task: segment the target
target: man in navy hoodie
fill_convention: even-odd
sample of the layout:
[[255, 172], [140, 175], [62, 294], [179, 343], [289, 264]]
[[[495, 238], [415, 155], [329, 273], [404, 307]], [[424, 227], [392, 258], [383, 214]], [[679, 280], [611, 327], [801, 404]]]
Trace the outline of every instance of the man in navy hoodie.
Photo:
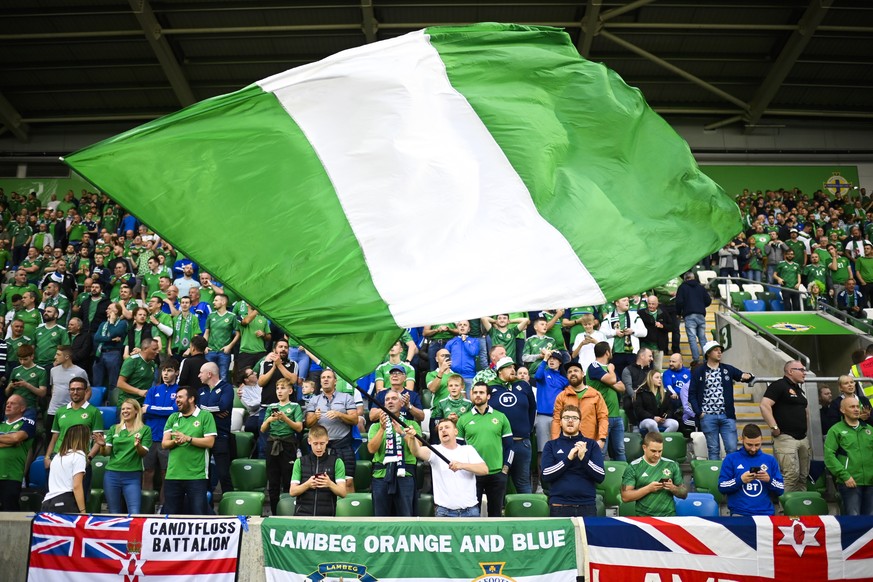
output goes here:
[[728, 507], [731, 515], [748, 516], [773, 516], [775, 512], [771, 495], [781, 496], [784, 491], [784, 484], [776, 458], [761, 451], [762, 435], [760, 428], [754, 424], [748, 424], [742, 429], [743, 448], [727, 455], [724, 459], [719, 477], [719, 491], [726, 495]]
[[546, 443], [543, 453], [543, 481], [551, 484], [549, 492], [550, 517], [592, 517], [596, 515], [596, 485], [604, 480], [604, 463], [602, 450], [597, 442], [581, 435], [579, 431], [581, 415], [577, 406], [569, 405], [563, 408], [561, 419], [561, 433], [557, 438]]
[[512, 461], [509, 472], [518, 493], [532, 493], [532, 488], [530, 467], [532, 455], [530, 437], [533, 431], [536, 414], [536, 399], [531, 387], [527, 382], [518, 381], [513, 361], [509, 358], [502, 358], [495, 366], [497, 377], [489, 383], [492, 391], [489, 403], [493, 409], [502, 413], [508, 418], [512, 431]]
[[700, 349], [706, 342], [706, 309], [711, 303], [711, 298], [706, 289], [702, 286], [694, 273], [690, 272], [685, 274], [684, 281], [677, 290], [676, 297], [676, 303], [677, 313], [684, 318], [686, 331], [692, 354], [691, 368], [695, 367], [700, 361], [701, 354]]

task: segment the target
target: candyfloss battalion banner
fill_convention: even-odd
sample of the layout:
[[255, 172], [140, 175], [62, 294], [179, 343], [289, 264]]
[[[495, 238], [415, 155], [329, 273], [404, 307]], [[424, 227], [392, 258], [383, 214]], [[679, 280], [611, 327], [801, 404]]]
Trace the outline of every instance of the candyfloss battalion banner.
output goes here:
[[198, 580], [213, 582], [233, 582], [237, 576], [242, 524], [238, 518], [182, 519], [104, 516], [66, 515], [43, 513], [36, 515], [32, 524], [31, 545], [27, 582], [194, 582]]
[[324, 580], [401, 581], [560, 582], [576, 582], [577, 560], [575, 533], [571, 519], [539, 520], [535, 519], [487, 521], [374, 521], [352, 522], [267, 518], [262, 527], [267, 582], [320, 582]]

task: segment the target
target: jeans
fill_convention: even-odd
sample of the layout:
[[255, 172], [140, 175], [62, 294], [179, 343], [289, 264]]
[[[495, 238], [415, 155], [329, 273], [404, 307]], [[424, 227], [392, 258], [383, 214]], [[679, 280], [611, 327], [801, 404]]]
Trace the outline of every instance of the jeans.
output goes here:
[[701, 314], [689, 314], [684, 317], [686, 332], [691, 349], [692, 355], [692, 360], [700, 362], [702, 347], [706, 342], [706, 325], [705, 316]]
[[216, 474], [210, 476], [210, 481], [213, 482], [217, 481], [221, 483], [222, 494], [233, 491], [233, 487], [230, 472], [230, 465], [235, 451], [235, 447], [231, 448], [231, 439], [236, 437], [220, 434], [216, 436], [214, 445], [210, 451], [213, 463], [209, 465], [211, 470], [213, 466]]
[[562, 505], [558, 506], [554, 505], [550, 505], [550, 517], [597, 517], [596, 504], [587, 505]]
[[608, 417], [608, 430], [606, 444], [604, 448], [605, 451], [610, 451], [610, 444], [613, 445], [609, 454], [611, 460], [622, 461], [626, 461], [624, 438], [625, 433], [623, 419], [620, 417]]
[[477, 356], [477, 370], [485, 370], [488, 366], [488, 358], [489, 348], [488, 348], [486, 336], [479, 337], [479, 343], [480, 347], [479, 352]]
[[774, 454], [779, 464], [783, 476], [784, 488], [785, 492], [798, 491], [805, 491], [809, 473], [811, 450], [808, 437], [801, 439], [796, 439], [792, 436], [781, 433], [774, 438]]
[[531, 463], [532, 455], [530, 439], [526, 438], [519, 440], [513, 439], [512, 450], [513, 455], [512, 462], [510, 466], [509, 475], [512, 479], [516, 489], [517, 493], [531, 493], [532, 488], [531, 483]]
[[[665, 418], [660, 425], [653, 419], [645, 419], [639, 422], [640, 433], [649, 432], [678, 432], [679, 424], [675, 419]], [[716, 447], [718, 450], [718, 444], [716, 440]]]
[[720, 456], [719, 435], [721, 437], [726, 453], [729, 454], [737, 450], [737, 431], [735, 419], [730, 419], [724, 414], [705, 414], [700, 420], [701, 431], [703, 432], [706, 439], [709, 460], [719, 460]]
[[751, 269], [745, 274], [748, 278], [761, 284], [762, 278], [762, 270], [755, 270]]
[[181, 514], [196, 515], [208, 515], [207, 497], [208, 479], [197, 479], [195, 480], [166, 480], [164, 486], [164, 493], [165, 503], [162, 512], [169, 515]]
[[477, 490], [477, 496], [480, 508], [481, 506], [483, 494], [487, 496], [488, 500], [488, 517], [501, 517], [506, 487], [506, 482], [507, 476], [501, 472], [476, 477]]
[[109, 513], [120, 514], [125, 513], [122, 497], [126, 505], [128, 514], [139, 514], [141, 509], [141, 493], [142, 471], [120, 471], [106, 470], [103, 485]]
[[388, 484], [385, 478], [373, 479], [371, 483], [374, 516], [379, 517], [413, 517], [415, 490], [415, 478], [411, 475], [396, 478], [397, 486], [397, 492], [393, 494], [388, 493]]
[[480, 517], [480, 511], [478, 506], [474, 506], [466, 508], [456, 509], [450, 509], [437, 505], [435, 511], [435, 517]]
[[105, 386], [108, 394], [114, 390], [116, 386], [122, 362], [122, 352], [115, 350], [102, 352], [100, 356], [95, 361], [93, 365], [93, 385], [100, 386]]
[[842, 515], [873, 515], [873, 486], [858, 486], [851, 488], [841, 484], [838, 488], [842, 501]]
[[231, 355], [220, 350], [207, 352], [205, 355], [207, 362], [217, 363], [219, 370], [219, 377], [232, 383], [232, 380], [228, 378], [228, 373], [231, 361]]
[[[281, 443], [280, 450], [278, 455], [266, 454], [266, 464], [268, 484], [268, 492], [272, 515], [277, 515], [277, 507], [281, 492], [286, 492], [289, 490], [292, 473], [293, 464], [297, 457], [297, 445]], [[270, 448], [272, 452], [272, 445]]]
[[307, 377], [311, 362], [309, 355], [303, 350], [298, 347], [289, 347], [288, 359], [297, 363], [298, 369], [298, 376], [300, 382]]

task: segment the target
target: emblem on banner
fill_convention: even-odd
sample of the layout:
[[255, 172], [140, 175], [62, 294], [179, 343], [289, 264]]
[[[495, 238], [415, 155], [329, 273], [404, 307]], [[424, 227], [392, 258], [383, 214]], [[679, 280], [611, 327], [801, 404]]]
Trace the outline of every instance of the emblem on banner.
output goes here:
[[517, 582], [512, 578], [505, 575], [502, 572], [506, 562], [485, 562], [479, 564], [483, 571], [483, 575], [472, 580], [472, 582]]
[[356, 579], [362, 582], [378, 582], [377, 578], [373, 577], [367, 570], [367, 566], [353, 563], [335, 562], [319, 563], [317, 570], [308, 575], [306, 580], [313, 582], [321, 582], [325, 580], [352, 580]]
[[787, 322], [781, 322], [768, 326], [773, 329], [777, 329], [783, 331], [789, 331], [799, 333], [803, 333], [815, 329], [815, 327], [807, 325]]
[[834, 172], [830, 178], [825, 181], [824, 186], [831, 194], [836, 194], [847, 193], [854, 186], [847, 179], [841, 176], [840, 172]]

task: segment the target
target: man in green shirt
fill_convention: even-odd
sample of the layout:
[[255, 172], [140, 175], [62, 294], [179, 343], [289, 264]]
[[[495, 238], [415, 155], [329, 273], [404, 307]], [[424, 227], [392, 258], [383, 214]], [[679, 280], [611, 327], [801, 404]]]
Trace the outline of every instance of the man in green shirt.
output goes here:
[[162, 448], [170, 450], [164, 490], [165, 503], [162, 513], [173, 514], [206, 515], [208, 511], [207, 501], [209, 458], [209, 451], [213, 445], [218, 431], [212, 414], [195, 406], [197, 389], [181, 385], [176, 392], [175, 402], [179, 411], [170, 415], [166, 422], [162, 440]]
[[206, 354], [207, 361], [218, 364], [220, 378], [227, 379], [231, 358], [231, 352], [240, 338], [237, 318], [227, 310], [227, 295], [216, 295], [213, 300], [214, 311], [208, 316], [204, 338], [208, 340], [208, 350]]
[[489, 471], [487, 475], [477, 476], [477, 496], [480, 507], [484, 493], [488, 497], [488, 517], [501, 517], [507, 478], [511, 462], [512, 440], [512, 429], [509, 421], [503, 413], [494, 410], [488, 403], [492, 388], [482, 383], [476, 383], [471, 390], [471, 399], [473, 408], [458, 419], [458, 438], [466, 440], [466, 444], [472, 445], [486, 463]]
[[44, 289], [42, 301], [39, 308], [44, 310], [49, 307], [55, 307], [58, 313], [57, 318], [59, 324], [66, 325], [71, 315], [71, 304], [69, 298], [65, 295], [61, 293], [59, 283], [52, 281], [47, 284]]
[[25, 462], [32, 444], [36, 431], [35, 423], [32, 419], [24, 417], [24, 413], [27, 407], [26, 403], [20, 395], [13, 395], [6, 401], [5, 410], [6, 421], [0, 423], [0, 512], [20, 511], [19, 499], [25, 467]]
[[[794, 251], [790, 248], [784, 252], [784, 260], [779, 263], [774, 274], [774, 279], [779, 285], [793, 289], [799, 289], [800, 285], [800, 276], [802, 268], [800, 264], [794, 261]], [[800, 295], [799, 291], [789, 291], [782, 289], [782, 296], [786, 309], [798, 312], [801, 308], [800, 303]]]
[[[383, 410], [378, 417], [378, 421], [371, 425], [368, 434], [367, 450], [373, 455], [372, 496], [375, 517], [412, 517], [415, 492], [415, 481], [416, 459], [404, 440], [404, 427], [390, 418]], [[389, 389], [385, 394], [384, 407], [400, 419], [403, 402], [400, 392]], [[419, 424], [413, 420], [406, 420], [406, 426], [412, 427], [419, 436], [421, 432]]]
[[508, 313], [502, 313], [493, 318], [489, 317], [485, 317], [481, 318], [482, 328], [491, 340], [492, 346], [500, 345], [506, 350], [506, 356], [512, 358], [516, 363], [520, 363], [517, 357], [516, 338], [521, 332], [525, 330], [530, 321], [528, 318], [521, 318], [511, 321]]
[[25, 325], [24, 335], [32, 338], [35, 337], [35, 333], [37, 326], [43, 322], [42, 316], [37, 307], [38, 299], [36, 293], [32, 291], [26, 291], [22, 296], [22, 309], [15, 312], [14, 318], [23, 321]]
[[17, 348], [18, 361], [20, 365], [12, 370], [9, 383], [5, 389], [7, 398], [13, 394], [18, 394], [25, 400], [27, 407], [25, 415], [29, 418], [36, 420], [38, 408], [38, 399], [47, 396], [48, 375], [45, 369], [34, 364], [34, 346], [25, 344]]
[[390, 370], [395, 366], [399, 365], [404, 367], [407, 372], [406, 388], [410, 390], [414, 390], [415, 384], [415, 371], [409, 363], [401, 360], [401, 356], [404, 346], [402, 340], [398, 339], [389, 350], [388, 359], [377, 367], [375, 371], [375, 391], [379, 392], [385, 389], [390, 383]]
[[[48, 452], [45, 457], [45, 469], [49, 469], [52, 457], [59, 452], [65, 435], [71, 426], [80, 425], [88, 426], [93, 434], [105, 431], [102, 413], [98, 408], [91, 405], [87, 400], [88, 384], [87, 379], [82, 377], [70, 379], [69, 386], [70, 402], [56, 411], [52, 424], [51, 431], [52, 435], [47, 448]], [[90, 460], [100, 449], [95, 443], [88, 455]]]
[[170, 343], [173, 332], [173, 320], [170, 315], [162, 311], [162, 302], [158, 297], [149, 298], [147, 305], [148, 316], [147, 321], [153, 325], [152, 337], [158, 340], [159, 344], [159, 353], [164, 357], [170, 353]]
[[35, 361], [38, 365], [48, 369], [53, 364], [58, 345], [70, 345], [70, 340], [66, 329], [57, 323], [58, 313], [57, 308], [51, 306], [46, 308], [43, 317], [43, 323], [37, 327], [35, 334]]
[[812, 253], [810, 256], [810, 262], [803, 270], [803, 274], [805, 278], [805, 282], [807, 287], [814, 281], [821, 283], [822, 290], [827, 288], [827, 273], [828, 269], [825, 265], [821, 264], [819, 253]]
[[622, 481], [621, 500], [626, 503], [636, 501], [636, 515], [641, 516], [661, 517], [676, 516], [673, 496], [683, 499], [687, 497], [687, 488], [684, 483], [679, 464], [673, 460], [662, 458], [663, 446], [663, 438], [660, 432], [648, 432], [643, 441], [643, 456], [631, 462], [625, 470]]
[[120, 409], [122, 403], [129, 398], [133, 398], [142, 404], [149, 389], [154, 383], [157, 367], [158, 341], [152, 338], [146, 338], [141, 341], [139, 351], [124, 361], [120, 369], [119, 376], [117, 382], [118, 394], [117, 405]]
[[[253, 308], [249, 306], [246, 314], [242, 317], [238, 316], [240, 333], [240, 346], [239, 355], [235, 364], [235, 369], [241, 369], [252, 366], [266, 355], [266, 342], [271, 340], [270, 324], [266, 317]], [[202, 274], [201, 272], [201, 296], [213, 287], [204, 288]], [[214, 298], [218, 295], [214, 295], [212, 299], [214, 305]]]
[[839, 249], [835, 243], [829, 243], [827, 249], [830, 256], [830, 261], [828, 267], [830, 271], [834, 299], [845, 289], [846, 282], [850, 277], [850, 262], [848, 258], [839, 253]]
[[522, 356], [522, 361], [524, 365], [528, 367], [531, 377], [535, 374], [537, 369], [542, 362], [544, 357], [557, 347], [554, 338], [547, 334], [548, 321], [544, 317], [539, 317], [534, 320], [533, 324], [535, 335], [528, 337], [525, 341]]
[[7, 311], [13, 309], [13, 302], [12, 297], [15, 295], [23, 296], [24, 293], [28, 291], [37, 291], [36, 285], [30, 284], [27, 281], [27, 274], [21, 270], [17, 270], [13, 276], [13, 280], [3, 291], [2, 297]]
[[873, 245], [869, 242], [865, 241], [864, 246], [864, 256], [856, 258], [855, 267], [856, 279], [860, 286], [860, 291], [862, 295], [867, 301], [866, 305], [873, 308], [873, 301], [870, 294], [873, 293]]
[[191, 300], [188, 296], [180, 298], [180, 310], [178, 314], [172, 317], [173, 330], [172, 341], [172, 354], [180, 359], [189, 355], [189, 350], [191, 346], [191, 342], [194, 337], [200, 334], [200, 329], [197, 316], [190, 311], [191, 305]]

